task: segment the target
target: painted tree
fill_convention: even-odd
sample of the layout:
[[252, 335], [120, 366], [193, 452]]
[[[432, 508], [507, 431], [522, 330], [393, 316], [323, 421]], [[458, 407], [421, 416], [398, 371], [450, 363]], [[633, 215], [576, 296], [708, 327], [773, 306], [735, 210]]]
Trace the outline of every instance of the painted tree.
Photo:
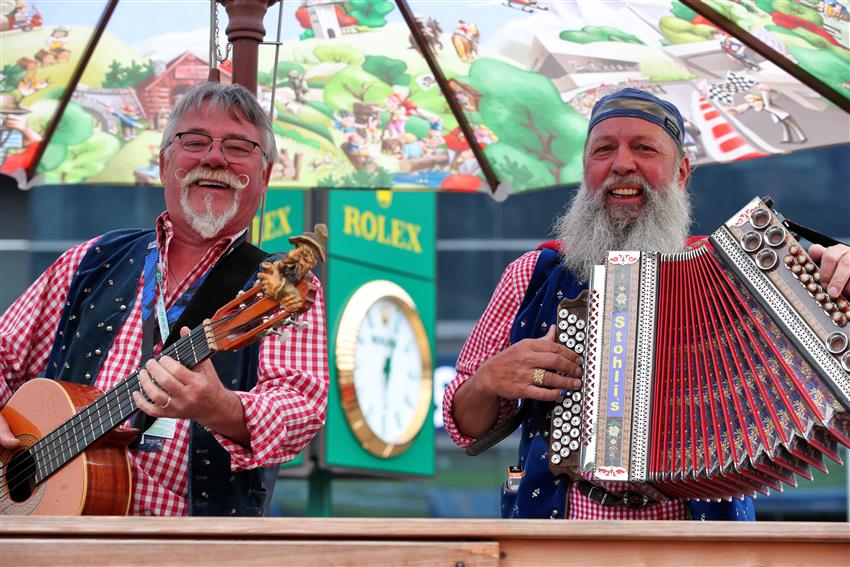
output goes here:
[[410, 81], [410, 76], [407, 72], [407, 65], [404, 61], [383, 56], [367, 55], [362, 65], [363, 70], [373, 75], [389, 85], [402, 85], [407, 86]]
[[349, 66], [338, 73], [327, 82], [324, 88], [324, 102], [334, 110], [346, 109], [351, 110], [356, 102], [376, 103], [382, 105], [392, 91], [391, 87], [371, 74], [358, 67]]
[[350, 8], [349, 15], [357, 19], [360, 25], [366, 26], [372, 28], [382, 27], [388, 23], [385, 17], [395, 9], [394, 3], [390, 1], [380, 0], [350, 0]]
[[577, 182], [581, 176], [581, 154], [588, 120], [563, 102], [558, 91], [546, 75], [522, 70], [507, 63], [487, 58], [479, 58], [471, 65], [469, 77], [463, 79], [482, 93], [478, 114], [470, 116], [474, 122], [483, 123], [498, 137], [498, 141], [487, 146], [484, 153], [494, 165], [498, 176], [508, 181], [517, 190]]

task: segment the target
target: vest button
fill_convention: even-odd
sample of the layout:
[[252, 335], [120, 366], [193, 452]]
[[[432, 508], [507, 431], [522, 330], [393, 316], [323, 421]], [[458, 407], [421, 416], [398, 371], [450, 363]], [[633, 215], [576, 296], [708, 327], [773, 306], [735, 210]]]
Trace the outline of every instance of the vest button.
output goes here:
[[113, 328], [112, 326], [107, 326], [106, 329], [107, 332], [112, 332]]
[[91, 378], [91, 373], [88, 372], [84, 375], [87, 380], [90, 380]]
[[209, 497], [209, 493], [205, 491], [203, 491], [202, 493], [201, 491], [201, 495], [204, 499], [208, 499]]
[[126, 305], [122, 305], [118, 308], [122, 311], [126, 311], [127, 307]]
[[94, 351], [96, 355], [100, 355], [102, 353], [101, 349], [97, 349]]
[[210, 466], [211, 462], [209, 459], [203, 459], [203, 464], [207, 466]]
[[237, 510], [234, 508], [233, 508], [229, 511], [229, 515], [233, 516], [237, 515]]

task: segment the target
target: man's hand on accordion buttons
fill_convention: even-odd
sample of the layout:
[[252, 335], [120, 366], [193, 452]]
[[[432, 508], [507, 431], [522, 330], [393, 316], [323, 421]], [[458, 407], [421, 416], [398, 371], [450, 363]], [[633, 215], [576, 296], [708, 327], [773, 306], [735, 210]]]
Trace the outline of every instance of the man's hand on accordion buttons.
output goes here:
[[[477, 390], [490, 395], [496, 395], [505, 399], [521, 399], [526, 398], [553, 401], [557, 399], [562, 389], [575, 390], [581, 388], [582, 359], [571, 350], [555, 341], [555, 326], [552, 324], [546, 336], [534, 339], [523, 339], [490, 358], [481, 365], [475, 375], [475, 386]], [[543, 369], [542, 386], [535, 385], [531, 382], [535, 376], [535, 369]]]
[[842, 244], [834, 245], [827, 248], [818, 244], [813, 244], [808, 251], [810, 256], [820, 267], [821, 284], [830, 297], [836, 298], [841, 292], [846, 296], [850, 296], [850, 246]]

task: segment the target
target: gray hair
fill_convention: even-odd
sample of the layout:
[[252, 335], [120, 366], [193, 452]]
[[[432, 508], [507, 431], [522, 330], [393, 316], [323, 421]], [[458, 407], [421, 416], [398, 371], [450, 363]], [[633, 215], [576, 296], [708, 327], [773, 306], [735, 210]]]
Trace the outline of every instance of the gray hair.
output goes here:
[[239, 84], [224, 85], [214, 82], [204, 82], [190, 88], [179, 100], [173, 109], [164, 129], [160, 149], [164, 151], [169, 145], [175, 135], [176, 125], [185, 114], [197, 111], [206, 103], [211, 109], [228, 113], [231, 118], [242, 121], [243, 116], [252, 124], [259, 128], [264, 138], [261, 142], [264, 168], [271, 161], [276, 161], [277, 155], [276, 143], [270, 119], [268, 115], [251, 92]]

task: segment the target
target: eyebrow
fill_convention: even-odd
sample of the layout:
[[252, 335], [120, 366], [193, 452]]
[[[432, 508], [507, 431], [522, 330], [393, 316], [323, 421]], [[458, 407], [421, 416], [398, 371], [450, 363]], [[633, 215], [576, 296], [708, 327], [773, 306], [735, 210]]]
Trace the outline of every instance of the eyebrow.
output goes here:
[[[191, 133], [195, 133], [204, 134], [208, 136], [218, 138], [212, 135], [207, 129], [200, 127], [196, 127], [194, 128], [189, 128], [185, 130], [181, 130], [181, 132]], [[219, 137], [222, 139], [233, 138], [240, 139], [248, 141], [255, 141], [248, 137], [243, 134], [232, 133]]]

